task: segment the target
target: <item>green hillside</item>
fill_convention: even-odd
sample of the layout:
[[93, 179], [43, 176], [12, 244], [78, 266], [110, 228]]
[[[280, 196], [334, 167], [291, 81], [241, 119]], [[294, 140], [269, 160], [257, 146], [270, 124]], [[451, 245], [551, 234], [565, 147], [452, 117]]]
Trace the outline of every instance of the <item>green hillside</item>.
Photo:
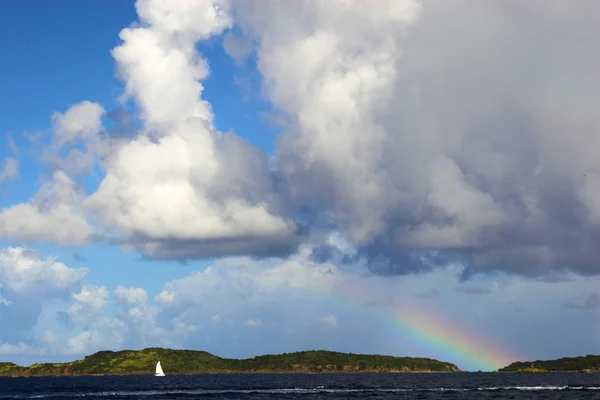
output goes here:
[[248, 359], [231, 359], [221, 358], [203, 351], [177, 350], [158, 348], [149, 348], [139, 351], [102, 351], [73, 362], [59, 363], [34, 364], [29, 367], [20, 367], [10, 363], [0, 363], [0, 376], [91, 375], [148, 374], [154, 374], [156, 362], [160, 360], [165, 374], [190, 373], [212, 373], [295, 372], [451, 372], [460, 371], [456, 365], [427, 358], [398, 357], [375, 355], [364, 355], [324, 351], [310, 351], [260, 356]]
[[600, 356], [594, 355], [587, 355], [587, 356], [563, 358], [554, 360], [515, 362], [498, 370], [501, 372], [585, 372], [600, 371]]

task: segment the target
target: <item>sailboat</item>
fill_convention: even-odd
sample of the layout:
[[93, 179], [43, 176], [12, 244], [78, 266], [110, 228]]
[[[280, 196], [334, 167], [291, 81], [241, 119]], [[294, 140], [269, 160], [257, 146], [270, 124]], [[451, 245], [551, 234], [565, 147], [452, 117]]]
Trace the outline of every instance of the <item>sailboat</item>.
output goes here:
[[155, 376], [165, 376], [165, 375], [162, 369], [160, 361], [158, 361], [156, 365]]

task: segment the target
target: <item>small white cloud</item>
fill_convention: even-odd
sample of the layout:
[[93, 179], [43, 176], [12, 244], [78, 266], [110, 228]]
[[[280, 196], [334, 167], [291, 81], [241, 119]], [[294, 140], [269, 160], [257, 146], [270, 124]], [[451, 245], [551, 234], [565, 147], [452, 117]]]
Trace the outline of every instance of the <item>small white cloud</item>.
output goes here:
[[5, 159], [4, 166], [0, 173], [0, 182], [4, 181], [13, 180], [17, 178], [19, 174], [18, 167], [18, 161], [15, 159], [10, 157]]
[[3, 306], [7, 306], [11, 304], [12, 302], [6, 299], [0, 295], [0, 304], [5, 305]]
[[325, 315], [318, 318], [317, 321], [322, 324], [325, 325], [332, 327], [336, 327], [338, 326], [338, 322], [337, 318], [334, 315], [330, 314], [329, 315]]
[[219, 323], [221, 321], [221, 317], [217, 314], [211, 317], [211, 321], [216, 322], [214, 323]]
[[175, 299], [175, 294], [173, 291], [163, 290], [163, 291], [156, 295], [154, 301], [158, 304], [162, 306], [168, 306], [174, 302], [176, 298]]
[[247, 321], [246, 319], [245, 325], [249, 327], [262, 327], [263, 325], [263, 323], [258, 319], [248, 319]]
[[42, 341], [50, 345], [51, 345], [57, 341], [58, 337], [54, 332], [47, 330], [46, 330], [42, 336]]
[[79, 293], [73, 294], [73, 299], [78, 303], [86, 306], [94, 310], [98, 310], [104, 307], [107, 303], [109, 295], [107, 288], [103, 286], [89, 285], [85, 285]]
[[148, 299], [146, 291], [142, 288], [137, 288], [133, 287], [127, 288], [119, 285], [115, 290], [114, 294], [117, 300], [131, 304], [135, 305], [138, 304], [145, 304]]
[[66, 345], [63, 351], [66, 354], [71, 354], [75, 355], [84, 354], [92, 342], [92, 334], [88, 331], [84, 331], [74, 336], [70, 337], [67, 341]]
[[99, 133], [101, 129], [101, 119], [104, 113], [103, 107], [98, 104], [86, 100], [70, 107], [65, 113], [55, 112], [52, 116], [52, 122], [55, 133], [55, 137], [59, 145], [62, 145], [80, 139], [85, 140]]

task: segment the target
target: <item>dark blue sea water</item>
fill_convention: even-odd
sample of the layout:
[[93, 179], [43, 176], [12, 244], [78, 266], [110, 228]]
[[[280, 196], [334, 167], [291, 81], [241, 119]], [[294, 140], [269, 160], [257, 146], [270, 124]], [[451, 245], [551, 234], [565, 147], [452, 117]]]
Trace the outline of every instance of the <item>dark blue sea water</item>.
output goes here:
[[588, 374], [570, 373], [558, 374], [462, 373], [442, 374], [428, 373], [422, 374], [272, 374], [246, 375], [174, 375], [158, 378], [150, 376], [17, 378], [0, 378], [0, 399], [42, 399], [46, 400], [87, 398], [94, 399], [152, 400], [169, 399], [185, 400], [192, 399], [413, 399], [600, 399], [600, 374]]

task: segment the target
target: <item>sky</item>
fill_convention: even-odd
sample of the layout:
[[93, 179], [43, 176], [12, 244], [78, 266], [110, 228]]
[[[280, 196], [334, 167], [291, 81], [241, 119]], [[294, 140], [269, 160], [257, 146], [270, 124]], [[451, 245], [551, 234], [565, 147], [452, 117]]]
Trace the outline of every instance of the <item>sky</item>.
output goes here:
[[22, 364], [72, 360], [99, 350], [139, 349], [151, 346], [205, 350], [226, 358], [314, 349], [434, 358], [455, 363], [464, 370], [495, 370], [512, 362], [600, 353], [600, 158], [600, 74], [600, 3], [593, 0], [476, 1], [396, 0], [246, 0], [28, 1], [7, 0], [0, 7], [0, 287], [0, 360]]

